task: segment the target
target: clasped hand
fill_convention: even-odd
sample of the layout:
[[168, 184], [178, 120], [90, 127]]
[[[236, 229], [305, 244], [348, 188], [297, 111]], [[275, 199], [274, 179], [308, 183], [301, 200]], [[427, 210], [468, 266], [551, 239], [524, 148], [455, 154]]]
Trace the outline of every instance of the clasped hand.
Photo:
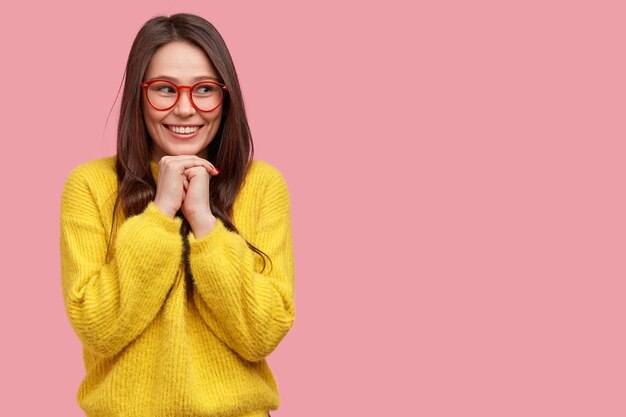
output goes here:
[[211, 211], [209, 201], [209, 191], [210, 177], [220, 173], [211, 163], [204, 159], [194, 155], [179, 155], [175, 156], [164, 156], [159, 162], [159, 170], [156, 194], [154, 201], [155, 206], [172, 219], [180, 209], [191, 227], [197, 239], [205, 235], [213, 228], [216, 220]]

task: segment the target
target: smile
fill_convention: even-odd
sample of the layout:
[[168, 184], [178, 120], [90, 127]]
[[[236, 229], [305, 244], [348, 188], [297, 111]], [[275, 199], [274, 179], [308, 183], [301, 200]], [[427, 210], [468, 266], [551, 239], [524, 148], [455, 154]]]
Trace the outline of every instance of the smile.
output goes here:
[[164, 125], [165, 127], [175, 133], [180, 134], [189, 135], [194, 133], [199, 129], [203, 126], [202, 125], [190, 126], [182, 126], [168, 125]]

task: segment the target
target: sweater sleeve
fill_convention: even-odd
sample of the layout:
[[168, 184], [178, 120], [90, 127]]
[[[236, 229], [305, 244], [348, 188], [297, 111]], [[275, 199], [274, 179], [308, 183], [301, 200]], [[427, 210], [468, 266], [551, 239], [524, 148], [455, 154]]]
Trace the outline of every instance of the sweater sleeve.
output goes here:
[[196, 288], [194, 300], [204, 320], [212, 331], [232, 349], [247, 361], [259, 361], [270, 354], [290, 329], [295, 317], [294, 294], [294, 268], [288, 192], [283, 178], [277, 171], [263, 192], [256, 232], [251, 243], [268, 255], [271, 260], [262, 273], [262, 261], [247, 245], [246, 241], [239, 234], [229, 231], [219, 219], [213, 230], [201, 239], [195, 239], [194, 234], [189, 235], [190, 254], [189, 263]]
[[61, 207], [61, 262], [64, 302], [69, 319], [84, 347], [97, 354], [108, 357], [116, 354], [142, 333], [161, 308], [181, 266], [182, 248], [182, 238], [179, 232], [181, 220], [167, 218], [151, 202], [143, 212], [124, 221], [114, 235], [114, 254], [107, 263], [106, 258], [109, 237], [103, 224], [102, 217], [95, 197], [86, 179], [75, 172], [68, 177], [63, 191]]

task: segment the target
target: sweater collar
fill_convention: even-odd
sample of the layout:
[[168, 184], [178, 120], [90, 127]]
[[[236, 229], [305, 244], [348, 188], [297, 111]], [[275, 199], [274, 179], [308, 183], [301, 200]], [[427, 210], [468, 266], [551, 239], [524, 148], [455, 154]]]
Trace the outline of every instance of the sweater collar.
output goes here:
[[152, 161], [150, 161], [150, 165], [154, 180], [155, 180], [155, 183], [158, 179], [158, 174], [159, 166], [158, 162]]

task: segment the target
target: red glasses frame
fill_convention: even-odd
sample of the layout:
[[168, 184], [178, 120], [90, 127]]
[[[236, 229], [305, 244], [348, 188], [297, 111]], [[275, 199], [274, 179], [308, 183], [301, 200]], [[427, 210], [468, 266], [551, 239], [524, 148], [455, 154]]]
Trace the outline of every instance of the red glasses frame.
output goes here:
[[[145, 96], [148, 102], [155, 110], [162, 111], [167, 111], [175, 107], [179, 100], [180, 99], [182, 90], [187, 89], [192, 106], [197, 110], [206, 113], [214, 111], [222, 105], [227, 90], [227, 86], [216, 81], [206, 80], [198, 82], [190, 86], [178, 85], [169, 80], [159, 79], [154, 79], [149, 81], [141, 82], [140, 85], [144, 91]], [[201, 84], [211, 84], [219, 86], [223, 91], [222, 97], [219, 103], [213, 108], [209, 110], [202, 110], [196, 105], [193, 99], [192, 92], [195, 87]], [[154, 106], [150, 101], [148, 94], [148, 87], [157, 82], [166, 82], [176, 87], [177, 93], [177, 97], [174, 103], [169, 107], [164, 109], [160, 109]]]

